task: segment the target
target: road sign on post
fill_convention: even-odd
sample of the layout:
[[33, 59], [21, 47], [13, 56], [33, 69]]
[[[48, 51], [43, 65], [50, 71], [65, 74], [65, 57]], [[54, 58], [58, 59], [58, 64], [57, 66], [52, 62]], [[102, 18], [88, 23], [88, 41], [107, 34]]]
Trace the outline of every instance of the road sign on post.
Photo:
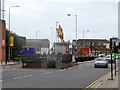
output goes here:
[[110, 38], [110, 45], [111, 57], [111, 80], [113, 80], [113, 66], [112, 63], [113, 65], [112, 56], [112, 38]]
[[120, 49], [118, 49], [118, 53], [120, 53]]
[[112, 39], [112, 43], [115, 42], [119, 41], [118, 40], [118, 38], [110, 38]]
[[114, 49], [115, 56], [114, 54], [115, 58], [115, 65], [114, 63], [115, 67], [115, 77], [116, 75], [116, 42], [114, 42], [114, 47], [115, 51]]

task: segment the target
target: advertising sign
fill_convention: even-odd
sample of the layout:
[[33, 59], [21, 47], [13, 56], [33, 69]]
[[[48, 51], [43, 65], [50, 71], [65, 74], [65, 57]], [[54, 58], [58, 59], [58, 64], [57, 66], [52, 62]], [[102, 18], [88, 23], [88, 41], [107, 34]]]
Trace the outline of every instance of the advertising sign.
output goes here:
[[77, 53], [77, 56], [88, 56], [89, 54], [89, 48], [80, 48]]
[[14, 37], [10, 37], [10, 46], [13, 47], [14, 45]]

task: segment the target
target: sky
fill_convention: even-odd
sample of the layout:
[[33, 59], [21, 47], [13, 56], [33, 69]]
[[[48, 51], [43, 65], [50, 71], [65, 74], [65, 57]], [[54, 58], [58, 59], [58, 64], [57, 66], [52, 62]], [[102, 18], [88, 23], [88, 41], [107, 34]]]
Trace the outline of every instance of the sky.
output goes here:
[[[8, 19], [9, 7], [18, 5], [21, 7], [17, 7], [11, 8], [11, 14], [10, 12], [11, 18], [11, 31], [12, 31], [21, 36], [25, 36], [28, 39], [36, 39], [36, 31], [37, 33], [37, 39], [49, 39], [51, 43], [52, 39], [52, 32], [53, 34], [53, 42], [56, 42], [56, 22], [59, 21], [57, 28], [59, 24], [63, 28], [64, 38], [65, 41], [71, 41], [76, 38], [76, 22], [75, 15], [77, 15], [77, 38], [83, 38], [83, 29], [85, 32], [85, 38], [101, 38], [108, 39], [108, 40], [112, 37], [117, 37], [118, 35], [118, 0], [5, 0], [5, 13], [6, 25], [8, 29]], [[71, 16], [67, 16], [67, 14], [71, 14]], [[89, 30], [89, 32], [86, 31]], [[51, 28], [52, 26], [52, 30]]]

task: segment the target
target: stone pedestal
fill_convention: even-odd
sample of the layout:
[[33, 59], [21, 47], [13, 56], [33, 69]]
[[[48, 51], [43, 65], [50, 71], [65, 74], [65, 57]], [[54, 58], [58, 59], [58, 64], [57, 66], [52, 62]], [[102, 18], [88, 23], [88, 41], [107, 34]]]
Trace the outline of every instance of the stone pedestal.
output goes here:
[[55, 64], [56, 68], [57, 69], [61, 69], [62, 65], [61, 61], [63, 60], [61, 60], [62, 58], [61, 54], [60, 56], [57, 56]]
[[66, 54], [66, 48], [70, 47], [69, 46], [69, 43], [67, 42], [62, 42], [58, 43], [54, 43], [56, 44], [54, 45], [56, 50], [56, 54], [60, 53], [65, 54]]
[[47, 58], [43, 58], [41, 61], [41, 68], [47, 68]]

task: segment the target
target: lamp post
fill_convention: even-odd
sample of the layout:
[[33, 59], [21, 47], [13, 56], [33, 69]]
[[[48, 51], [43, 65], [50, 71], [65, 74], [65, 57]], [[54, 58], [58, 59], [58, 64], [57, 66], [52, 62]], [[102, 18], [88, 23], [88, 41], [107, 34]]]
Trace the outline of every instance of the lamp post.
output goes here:
[[4, 14], [5, 10], [4, 9], [4, 4], [5, 0], [0, 0], [0, 20], [4, 20]]
[[51, 45], [51, 50], [53, 54], [53, 28], [51, 26], [52, 34]]
[[2, 13], [1, 6], [1, 0], [0, 1], [0, 21], [1, 19], [1, 11]]
[[[76, 46], [77, 44], [77, 15], [73, 15], [75, 16], [75, 21], [76, 25], [75, 28], [76, 32], [75, 30], [76, 35], [75, 33], [76, 39]], [[73, 16], [71, 14], [67, 14], [67, 16]]]
[[[10, 59], [10, 55], [12, 60], [12, 46], [11, 49], [11, 56], [10, 53], [10, 37], [11, 35], [12, 37], [12, 33], [10, 36], [11, 27], [10, 28], [11, 22], [10, 24], [11, 17], [10, 19], [11, 8], [20, 7], [18, 6], [10, 6], [9, 9], [9, 61]], [[6, 63], [7, 65], [7, 62]]]
[[36, 53], [37, 51], [37, 33], [40, 31], [36, 31]]
[[[75, 15], [67, 14], [67, 16], [75, 16], [75, 24], [76, 22], [75, 30], [76, 42], [76, 47], [75, 58], [77, 57], [77, 15]], [[75, 60], [76, 62], [77, 65], [77, 60]]]
[[53, 47], [53, 28], [51, 26], [52, 33], [52, 35], [51, 44], [52, 42], [51, 47]]
[[59, 22], [60, 21], [56, 21], [56, 43], [57, 41], [57, 25]]
[[[88, 32], [90, 31], [88, 30], [83, 30], [83, 44], [84, 46], [84, 41], [85, 33], [84, 35], [85, 31]], [[83, 45], [82, 47], [84, 47]]]

